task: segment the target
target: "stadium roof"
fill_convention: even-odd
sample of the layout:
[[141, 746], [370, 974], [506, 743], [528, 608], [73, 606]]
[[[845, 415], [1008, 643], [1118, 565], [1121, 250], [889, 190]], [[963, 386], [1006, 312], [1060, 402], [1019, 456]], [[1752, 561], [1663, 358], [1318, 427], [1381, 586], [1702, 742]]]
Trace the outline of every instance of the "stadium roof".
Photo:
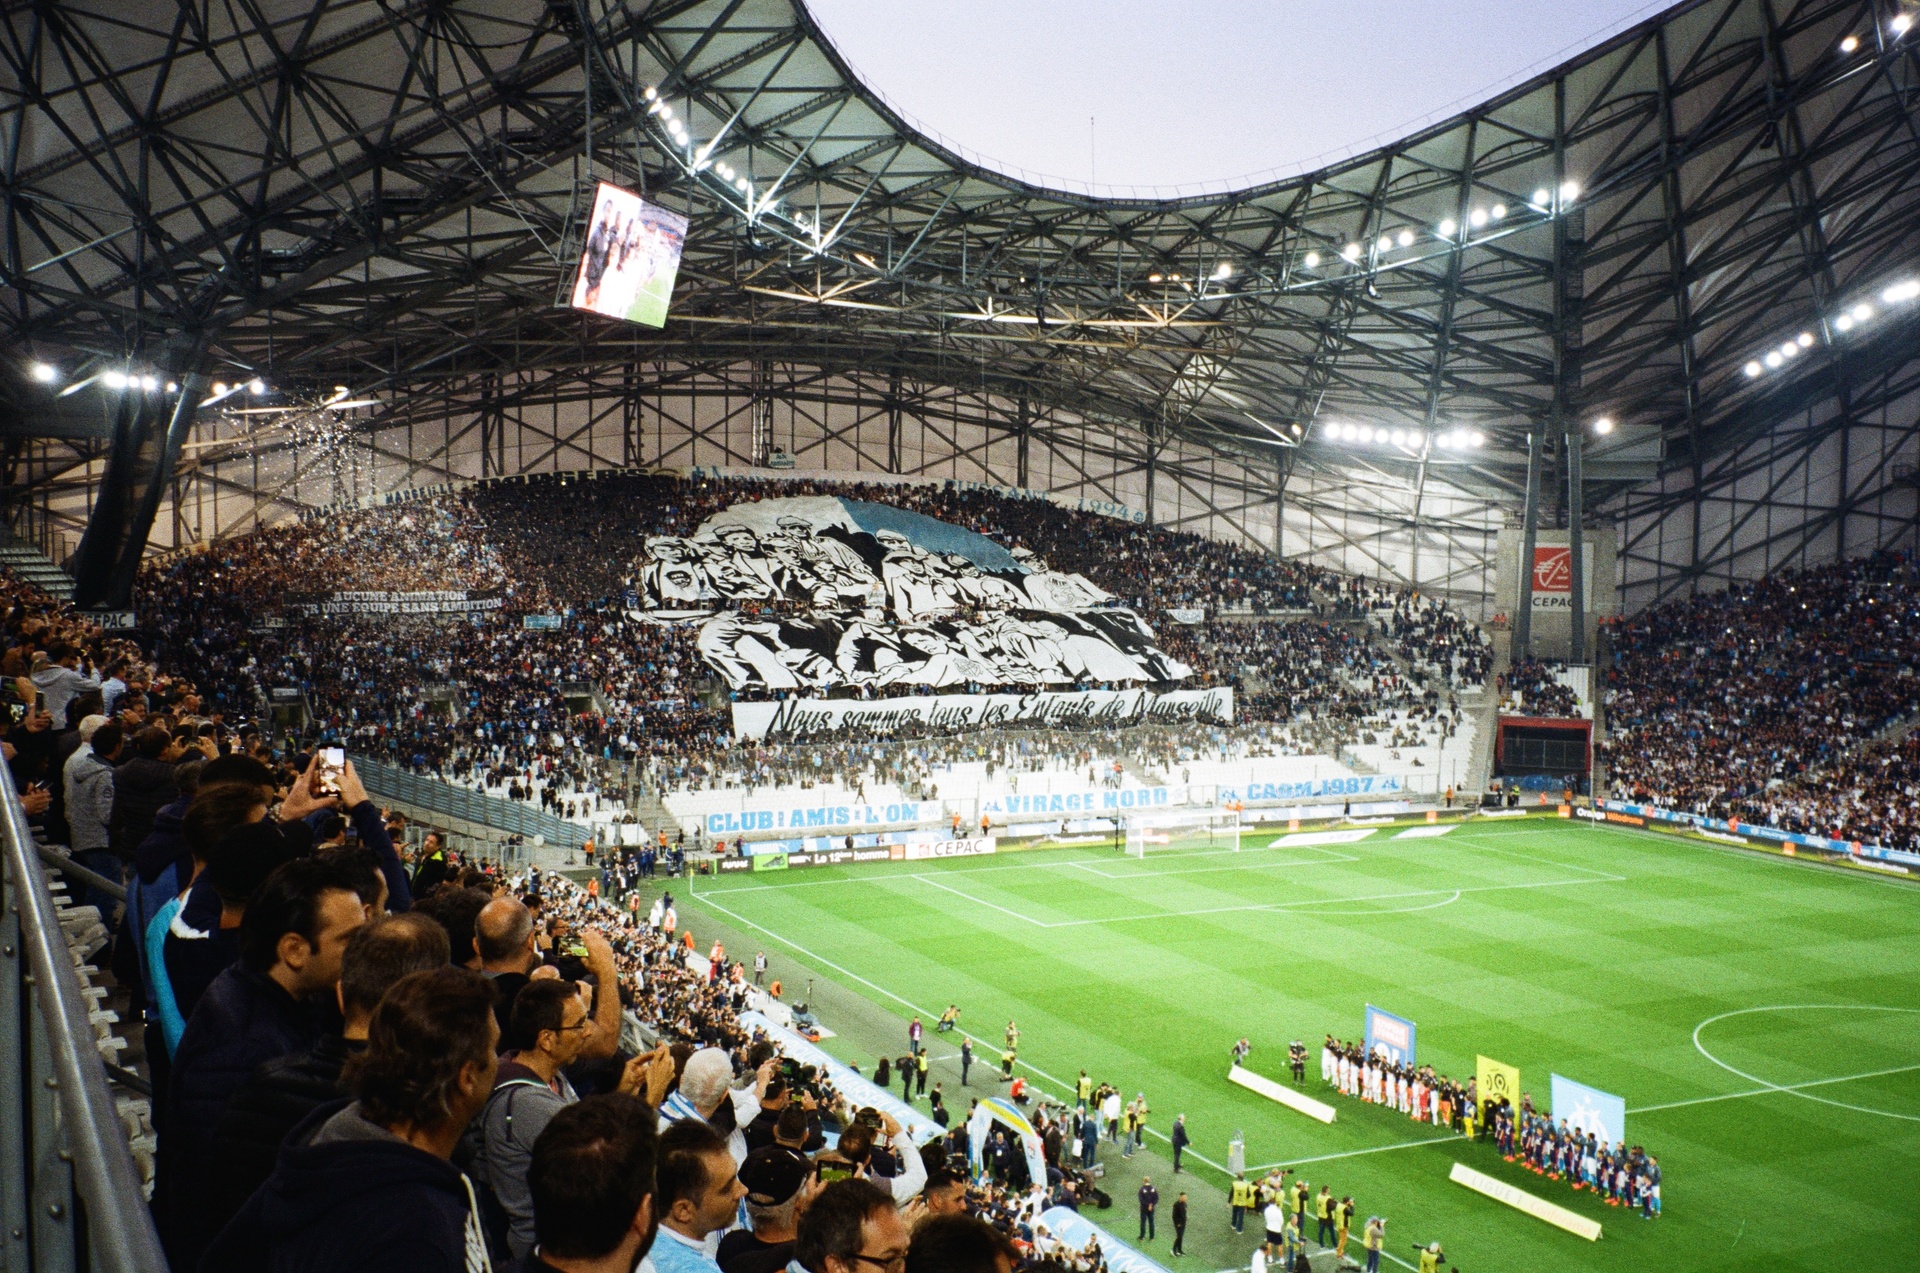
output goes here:
[[[1633, 460], [1589, 464], [1602, 496], [1666, 470], [1701, 467], [1817, 402], [1858, 409], [1912, 374], [1912, 327], [1896, 313], [1839, 329], [1833, 321], [1916, 266], [1920, 31], [1903, 32], [1891, 4], [1709, 0], [1683, 4], [1495, 100], [1392, 145], [1294, 180], [1193, 198], [1102, 198], [1041, 188], [980, 167], [913, 131], [850, 73], [798, 0], [357, 0], [135, 5], [69, 2], [10, 6], [1, 19], [6, 239], [4, 321], [13, 341], [304, 387], [380, 397], [369, 426], [434, 415], [455, 386], [489, 371], [576, 371], [643, 353], [700, 366], [770, 358], [994, 387], [1158, 440], [1195, 441], [1291, 472], [1300, 465], [1420, 484], [1429, 473], [1502, 502], [1517, 497], [1528, 431], [1550, 434], [1604, 413], [1640, 442]], [[671, 318], [658, 333], [555, 307], [571, 280], [594, 179], [634, 187], [692, 219]], [[1409, 431], [1425, 445], [1335, 441], [1335, 422]], [[1792, 340], [1805, 351], [1751, 376], [1748, 365]], [[1432, 445], [1464, 429], [1484, 435], [1484, 448]]]

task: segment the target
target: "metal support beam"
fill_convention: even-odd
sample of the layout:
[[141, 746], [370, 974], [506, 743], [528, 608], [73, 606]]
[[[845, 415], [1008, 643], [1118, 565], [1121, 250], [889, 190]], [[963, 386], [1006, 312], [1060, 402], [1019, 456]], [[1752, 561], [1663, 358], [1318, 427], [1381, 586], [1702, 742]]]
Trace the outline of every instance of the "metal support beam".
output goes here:
[[1518, 589], [1513, 626], [1512, 654], [1515, 659], [1527, 657], [1531, 651], [1531, 620], [1533, 581], [1533, 567], [1537, 537], [1542, 438], [1538, 428], [1528, 433], [1527, 469], [1523, 513], [1523, 542], [1518, 569]]

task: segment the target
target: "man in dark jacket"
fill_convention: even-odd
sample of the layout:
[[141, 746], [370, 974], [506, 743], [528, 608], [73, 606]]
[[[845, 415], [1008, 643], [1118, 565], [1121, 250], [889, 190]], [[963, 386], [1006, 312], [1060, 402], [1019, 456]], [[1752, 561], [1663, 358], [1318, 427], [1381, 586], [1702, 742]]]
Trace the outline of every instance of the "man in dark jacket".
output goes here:
[[290, 1135], [273, 1173], [214, 1242], [200, 1268], [212, 1272], [263, 1270], [273, 1273], [468, 1273], [486, 1267], [484, 1236], [469, 1183], [449, 1160], [467, 1124], [483, 1106], [494, 1082], [498, 1028], [492, 1013], [493, 986], [476, 972], [451, 966], [406, 977], [384, 996], [371, 1022], [367, 1049], [346, 1068], [354, 1101], [322, 1107]]
[[213, 981], [190, 1017], [173, 1062], [156, 1187], [169, 1259], [174, 1269], [194, 1268], [206, 1245], [229, 1217], [215, 1186], [220, 1177], [216, 1132], [230, 1098], [261, 1064], [309, 1048], [321, 1037], [320, 1015], [310, 997], [336, 987], [346, 940], [366, 921], [362, 903], [332, 865], [307, 857], [276, 868], [249, 901], [241, 929], [241, 960]]
[[290, 1132], [320, 1105], [336, 1102], [347, 1094], [340, 1077], [348, 1060], [364, 1050], [372, 1017], [385, 992], [411, 973], [447, 966], [450, 958], [445, 930], [422, 914], [375, 918], [351, 934], [343, 952], [337, 994], [344, 1022], [341, 1032], [325, 1034], [313, 1047], [266, 1062], [230, 1097], [216, 1133], [214, 1151], [222, 1173], [222, 1191], [230, 1212], [235, 1212], [272, 1172], [281, 1146]]
[[614, 1094], [589, 1097], [559, 1112], [536, 1142], [530, 1172], [539, 1253], [519, 1266], [527, 1273], [546, 1273], [550, 1270], [610, 1270], [622, 1273], [637, 1268], [654, 1243], [658, 1222], [654, 1202], [658, 1145], [653, 1108], [632, 1095]]
[[110, 825], [110, 848], [122, 861], [133, 862], [137, 849], [153, 828], [156, 813], [178, 796], [173, 760], [168, 754], [174, 744], [165, 730], [149, 726], [138, 731], [132, 738], [132, 756], [115, 767]]

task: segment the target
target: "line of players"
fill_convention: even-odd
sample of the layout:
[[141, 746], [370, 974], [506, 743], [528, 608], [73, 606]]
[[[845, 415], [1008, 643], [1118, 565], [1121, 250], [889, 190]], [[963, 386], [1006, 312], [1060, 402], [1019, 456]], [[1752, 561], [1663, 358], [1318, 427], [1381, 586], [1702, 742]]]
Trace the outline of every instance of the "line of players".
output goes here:
[[[1473, 1140], [1490, 1133], [1506, 1162], [1520, 1161], [1538, 1175], [1572, 1181], [1574, 1189], [1591, 1189], [1610, 1205], [1639, 1209], [1644, 1219], [1661, 1215], [1661, 1171], [1657, 1158], [1622, 1142], [1609, 1147], [1590, 1131], [1583, 1132], [1534, 1109], [1530, 1094], [1523, 1093], [1519, 1111], [1502, 1097], [1482, 1107], [1472, 1078], [1464, 1084], [1434, 1073], [1431, 1067], [1396, 1064], [1381, 1055], [1368, 1055], [1361, 1044], [1326, 1036], [1321, 1056], [1321, 1079], [1345, 1095], [1396, 1110], [1417, 1121], [1454, 1129]], [[1288, 1048], [1293, 1081], [1304, 1083], [1306, 1048], [1297, 1041]]]

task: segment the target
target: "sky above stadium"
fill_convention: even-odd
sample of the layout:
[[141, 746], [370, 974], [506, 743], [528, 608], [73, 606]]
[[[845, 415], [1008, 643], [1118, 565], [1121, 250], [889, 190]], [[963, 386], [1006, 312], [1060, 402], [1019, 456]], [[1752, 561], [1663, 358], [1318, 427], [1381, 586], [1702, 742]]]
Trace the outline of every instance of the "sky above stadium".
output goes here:
[[911, 120], [1000, 169], [1053, 176], [1070, 185], [1240, 185], [1238, 178], [1287, 176], [1400, 137], [1522, 82], [1667, 6], [1667, 0], [1397, 0], [1391, 3], [1313, 0], [806, 0], [811, 11], [853, 68]]

